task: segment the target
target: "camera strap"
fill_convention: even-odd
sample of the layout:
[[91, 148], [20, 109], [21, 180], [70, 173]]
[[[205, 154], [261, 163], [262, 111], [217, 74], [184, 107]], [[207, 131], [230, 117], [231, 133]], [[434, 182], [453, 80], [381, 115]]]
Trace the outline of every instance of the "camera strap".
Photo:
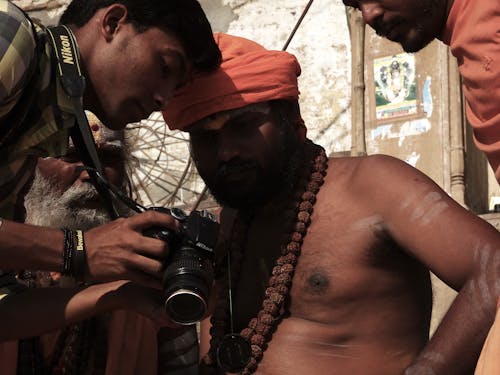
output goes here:
[[52, 46], [57, 63], [57, 69], [58, 75], [61, 85], [65, 92], [69, 96], [73, 106], [77, 124], [72, 127], [70, 135], [82, 159], [82, 161], [87, 168], [92, 183], [101, 196], [112, 219], [119, 217], [112, 200], [111, 194], [107, 188], [107, 181], [100, 161], [98, 156], [96, 144], [83, 108], [82, 101], [85, 88], [85, 78], [82, 73], [80, 65], [78, 50], [72, 31], [65, 25], [46, 28], [48, 39]]

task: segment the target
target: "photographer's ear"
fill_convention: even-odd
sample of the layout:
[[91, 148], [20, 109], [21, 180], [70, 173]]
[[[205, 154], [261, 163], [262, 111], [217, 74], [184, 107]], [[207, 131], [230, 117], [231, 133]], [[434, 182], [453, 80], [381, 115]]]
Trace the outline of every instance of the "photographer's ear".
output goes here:
[[101, 31], [107, 42], [111, 41], [116, 32], [120, 29], [121, 25], [127, 22], [127, 8], [122, 4], [117, 3], [105, 8], [104, 13], [101, 19]]

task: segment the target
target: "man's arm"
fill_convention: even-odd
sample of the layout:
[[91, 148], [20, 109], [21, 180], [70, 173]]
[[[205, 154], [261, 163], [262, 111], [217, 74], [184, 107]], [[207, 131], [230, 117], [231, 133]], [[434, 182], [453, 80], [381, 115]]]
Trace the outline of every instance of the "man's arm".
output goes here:
[[[178, 224], [171, 216], [157, 212], [149, 211], [124, 219], [118, 219], [85, 232], [84, 237], [88, 265], [86, 275], [86, 280], [95, 281], [108, 281], [125, 279], [133, 281], [145, 286], [161, 289], [162, 267], [162, 261], [168, 254], [168, 245], [160, 240], [143, 236], [141, 231], [152, 226], [158, 226], [176, 229]], [[0, 269], [30, 269], [56, 271], [61, 271], [63, 243], [63, 235], [60, 230], [40, 227], [4, 220], [0, 230]]]
[[160, 291], [143, 287], [124, 280], [102, 284], [98, 284], [83, 288], [40, 288], [28, 289], [20, 293], [6, 297], [0, 301], [0, 342], [19, 338], [33, 337], [110, 311], [120, 309], [132, 310], [149, 318], [161, 326], [169, 325], [174, 326], [168, 319], [164, 310]]
[[429, 343], [406, 371], [405, 375], [422, 374], [470, 374], [474, 367], [495, 314], [497, 299], [500, 293], [500, 233], [486, 222], [460, 206], [425, 175], [407, 164], [391, 157], [377, 156], [367, 159], [360, 175], [364, 176], [363, 181], [359, 181], [369, 194], [360, 194], [370, 199], [365, 203], [381, 213], [384, 218], [386, 230], [401, 247], [424, 264], [442, 280], [459, 292], [456, 298]]

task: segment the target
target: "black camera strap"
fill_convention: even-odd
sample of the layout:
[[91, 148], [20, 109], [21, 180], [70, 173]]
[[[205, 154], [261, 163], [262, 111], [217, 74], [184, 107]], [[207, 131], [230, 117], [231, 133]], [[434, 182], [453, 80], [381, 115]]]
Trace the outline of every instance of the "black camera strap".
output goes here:
[[73, 34], [69, 28], [63, 24], [59, 26], [47, 28], [48, 38], [52, 46], [57, 63], [57, 70], [61, 85], [66, 93], [70, 97], [74, 110], [77, 124], [72, 127], [70, 134], [74, 144], [80, 155], [85, 166], [89, 167], [87, 170], [91, 179], [92, 183], [102, 198], [110, 215], [113, 219], [119, 216], [113, 203], [111, 195], [107, 187], [107, 183], [101, 163], [99, 159], [95, 142], [86, 116], [82, 104], [82, 100], [85, 88], [85, 78], [82, 73], [75, 39]]

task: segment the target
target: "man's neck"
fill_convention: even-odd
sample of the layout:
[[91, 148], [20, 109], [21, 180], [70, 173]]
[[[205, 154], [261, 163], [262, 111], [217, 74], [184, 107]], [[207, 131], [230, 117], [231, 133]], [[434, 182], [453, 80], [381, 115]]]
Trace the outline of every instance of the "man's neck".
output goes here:
[[255, 216], [265, 215], [268, 216], [273, 216], [281, 214], [285, 210], [289, 208], [292, 200], [297, 200], [296, 193], [297, 187], [300, 187], [304, 179], [309, 179], [310, 175], [309, 164], [312, 157], [311, 153], [317, 146], [309, 140], [306, 144], [302, 144], [303, 148], [299, 154], [297, 154], [297, 159], [301, 161], [301, 165], [295, 168], [291, 168], [290, 173], [294, 175], [289, 180], [290, 185], [284, 187], [269, 199], [269, 201], [253, 208]]
[[256, 216], [264, 215], [267, 216], [271, 216], [276, 215], [282, 213], [288, 206], [289, 208], [290, 203], [293, 198], [293, 193], [287, 191], [281, 190], [268, 202], [255, 208], [254, 212]]

